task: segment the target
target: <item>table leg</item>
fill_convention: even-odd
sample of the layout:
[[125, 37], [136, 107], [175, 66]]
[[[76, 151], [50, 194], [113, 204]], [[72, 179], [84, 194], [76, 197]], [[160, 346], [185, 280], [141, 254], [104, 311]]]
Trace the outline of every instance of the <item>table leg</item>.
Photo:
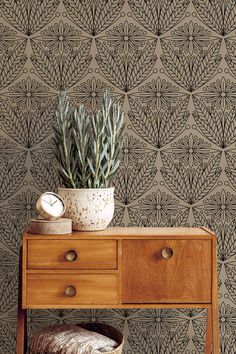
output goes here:
[[26, 321], [27, 314], [26, 310], [18, 308], [18, 314], [17, 333], [17, 346], [16, 353], [19, 354], [24, 354], [26, 353], [27, 341]]
[[212, 344], [212, 330], [213, 332], [212, 323], [212, 307], [208, 307], [207, 310], [207, 318], [206, 335], [206, 344], [205, 353], [207, 354], [211, 354]]
[[213, 332], [212, 330], [213, 336], [213, 354], [220, 354], [219, 347], [219, 327], [218, 310], [218, 306], [215, 306], [213, 303], [212, 310], [212, 326]]
[[19, 269], [18, 290], [18, 307], [17, 328], [17, 344], [16, 353], [19, 354], [24, 354], [26, 353], [27, 343], [27, 310], [22, 308], [22, 249], [20, 250], [19, 263]]
[[217, 263], [216, 242], [216, 238], [215, 236], [212, 240], [213, 249], [212, 256], [213, 273], [212, 276], [212, 326], [213, 346], [213, 354], [218, 354], [220, 353], [219, 344], [219, 326], [218, 305], [218, 290], [217, 269]]

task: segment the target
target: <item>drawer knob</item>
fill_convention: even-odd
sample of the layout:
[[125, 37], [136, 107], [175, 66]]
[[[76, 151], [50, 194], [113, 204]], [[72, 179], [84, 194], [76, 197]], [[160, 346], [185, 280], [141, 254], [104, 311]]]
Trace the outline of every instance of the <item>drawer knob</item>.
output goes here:
[[71, 286], [67, 286], [65, 290], [65, 295], [68, 297], [73, 297], [75, 296], [77, 291], [76, 290], [75, 286], [69, 285]]
[[66, 259], [68, 262], [72, 262], [76, 260], [77, 259], [77, 255], [76, 251], [72, 250], [71, 250], [67, 252], [66, 255]]
[[161, 253], [163, 258], [166, 259], [168, 259], [172, 257], [173, 255], [173, 251], [170, 247], [167, 247], [163, 248]]

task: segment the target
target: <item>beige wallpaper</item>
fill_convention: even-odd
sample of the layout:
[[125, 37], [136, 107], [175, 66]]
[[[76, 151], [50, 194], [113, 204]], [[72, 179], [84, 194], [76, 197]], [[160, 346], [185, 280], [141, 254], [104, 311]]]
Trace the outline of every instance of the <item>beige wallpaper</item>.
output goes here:
[[[83, 103], [91, 113], [99, 108], [103, 90], [109, 88], [114, 99], [123, 105], [126, 115], [126, 125], [121, 167], [115, 181], [117, 206], [113, 225], [161, 226], [206, 225], [216, 232], [218, 237], [218, 258], [221, 352], [227, 354], [236, 353], [236, 246], [235, 242], [236, 192], [236, 58], [236, 0], [118, 0], [0, 0], [0, 294], [0, 353], [15, 354], [15, 337], [18, 261], [22, 233], [30, 218], [36, 215], [35, 202], [42, 191], [55, 190], [59, 184], [52, 143], [53, 112], [58, 89], [67, 89], [73, 104]], [[47, 324], [64, 322], [75, 323], [83, 320], [109, 322], [124, 331], [126, 339], [124, 354], [190, 354], [204, 353], [205, 315], [204, 310], [105, 310], [29, 311], [28, 328], [30, 333]]]

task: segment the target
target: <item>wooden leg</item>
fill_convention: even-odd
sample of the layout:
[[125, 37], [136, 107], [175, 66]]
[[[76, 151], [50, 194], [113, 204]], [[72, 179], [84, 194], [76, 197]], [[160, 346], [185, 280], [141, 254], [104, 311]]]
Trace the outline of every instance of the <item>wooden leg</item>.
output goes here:
[[19, 259], [19, 270], [18, 291], [18, 312], [17, 333], [17, 343], [16, 354], [24, 354], [26, 353], [27, 343], [27, 310], [22, 308], [22, 250], [21, 248]]
[[212, 282], [212, 326], [213, 346], [213, 354], [218, 354], [220, 353], [219, 344], [219, 326], [218, 305], [218, 292], [217, 271], [217, 266], [216, 245], [216, 238], [215, 236], [212, 240], [212, 263], [213, 267]]
[[17, 349], [16, 353], [19, 354], [25, 354], [26, 352], [27, 342], [26, 344], [27, 339], [26, 322], [26, 310], [22, 309], [18, 309], [18, 314], [17, 333]]
[[219, 345], [219, 325], [218, 310], [218, 306], [217, 306], [213, 304], [212, 309], [212, 324], [213, 332], [212, 330], [213, 336], [213, 354], [220, 354]]
[[206, 343], [205, 354], [211, 354], [212, 344], [212, 330], [213, 332], [212, 323], [212, 308], [210, 307], [208, 308], [207, 309], [207, 318], [206, 335]]

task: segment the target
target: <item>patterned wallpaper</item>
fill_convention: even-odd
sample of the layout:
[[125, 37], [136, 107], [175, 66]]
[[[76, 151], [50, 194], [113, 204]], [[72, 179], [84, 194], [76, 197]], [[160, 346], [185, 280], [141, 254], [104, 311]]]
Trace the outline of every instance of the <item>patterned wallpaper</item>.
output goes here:
[[[218, 234], [218, 260], [221, 348], [221, 353], [230, 354], [236, 352], [236, 250], [235, 227], [236, 205], [236, 0], [22, 0], [0, 0], [0, 234], [0, 353], [15, 354], [15, 337], [18, 261], [22, 233], [30, 218], [36, 215], [35, 202], [42, 191], [56, 189], [58, 185], [57, 169], [53, 154], [52, 129], [54, 107], [58, 89], [67, 89], [73, 104], [83, 103], [91, 113], [99, 108], [103, 90], [109, 88], [115, 100], [123, 105], [126, 117], [122, 164], [115, 182], [116, 192], [116, 210], [113, 225], [161, 226], [206, 225]], [[29, 311], [28, 328], [30, 333], [47, 324], [64, 322], [73, 323], [83, 320], [108, 322], [123, 330], [126, 340], [124, 354], [195, 354], [204, 352], [205, 310], [109, 310]]]

